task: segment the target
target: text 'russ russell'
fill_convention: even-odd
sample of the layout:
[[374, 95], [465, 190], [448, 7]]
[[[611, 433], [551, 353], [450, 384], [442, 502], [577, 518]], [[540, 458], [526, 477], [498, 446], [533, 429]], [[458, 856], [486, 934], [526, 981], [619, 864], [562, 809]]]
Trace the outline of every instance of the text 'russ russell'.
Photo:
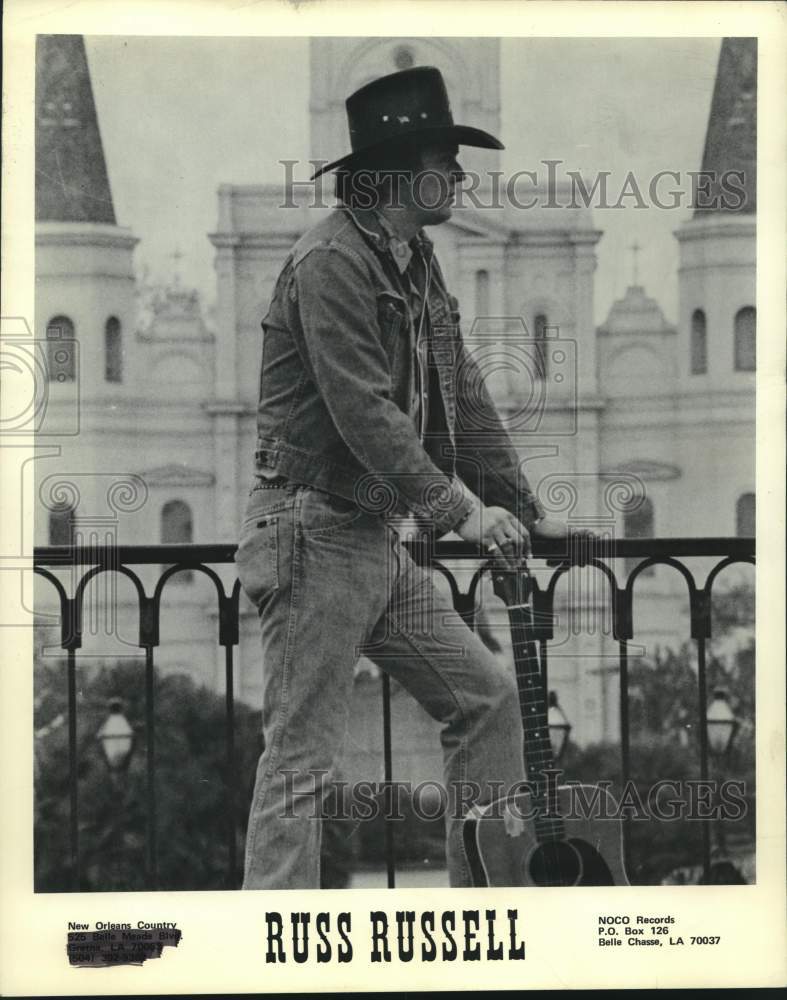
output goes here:
[[[518, 910], [512, 908], [499, 915], [495, 909], [477, 910], [451, 910], [437, 911], [428, 910], [417, 914], [415, 910], [370, 911], [368, 929], [371, 935], [368, 958], [371, 962], [448, 961], [519, 961], [525, 959], [525, 945], [518, 926]], [[266, 944], [265, 959], [266, 963], [351, 962], [354, 956], [352, 913], [344, 911], [335, 914], [328, 912], [295, 911], [284, 915], [279, 912], [265, 912]]]

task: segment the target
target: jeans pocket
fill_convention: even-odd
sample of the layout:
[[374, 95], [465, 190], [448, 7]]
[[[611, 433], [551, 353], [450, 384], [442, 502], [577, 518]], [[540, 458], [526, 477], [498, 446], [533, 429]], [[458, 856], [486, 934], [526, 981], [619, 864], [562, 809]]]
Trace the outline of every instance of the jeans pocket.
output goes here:
[[350, 525], [360, 518], [364, 512], [353, 502], [342, 497], [313, 488], [304, 488], [301, 503], [301, 528], [304, 535], [319, 535], [343, 528]]
[[238, 577], [242, 588], [251, 602], [257, 606], [269, 594], [279, 588], [279, 554], [278, 517], [274, 515], [261, 515], [258, 520], [248, 521], [243, 528], [235, 556], [235, 561]]

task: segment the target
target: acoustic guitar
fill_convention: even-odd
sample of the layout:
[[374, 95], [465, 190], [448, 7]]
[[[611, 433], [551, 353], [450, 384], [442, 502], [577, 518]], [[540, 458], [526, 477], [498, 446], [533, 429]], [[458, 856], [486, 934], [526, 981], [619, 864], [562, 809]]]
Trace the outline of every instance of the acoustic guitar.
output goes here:
[[533, 585], [527, 567], [514, 569], [492, 565], [494, 592], [506, 605], [510, 622], [519, 701], [524, 729], [524, 760], [528, 779], [526, 789], [482, 807], [476, 807], [463, 823], [463, 837], [475, 885], [500, 887], [523, 886], [568, 886], [629, 885], [623, 861], [622, 830], [614, 797], [602, 787], [577, 783], [558, 786], [548, 723], [546, 689], [541, 669], [530, 599]]

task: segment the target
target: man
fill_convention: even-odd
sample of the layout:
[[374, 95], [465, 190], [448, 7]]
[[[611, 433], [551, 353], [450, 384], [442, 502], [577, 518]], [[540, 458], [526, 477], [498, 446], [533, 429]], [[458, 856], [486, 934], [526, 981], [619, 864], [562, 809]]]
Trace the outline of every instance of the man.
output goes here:
[[346, 100], [353, 152], [319, 171], [336, 170], [340, 205], [298, 241], [284, 263], [265, 319], [255, 484], [250, 494], [236, 558], [240, 581], [260, 614], [264, 660], [263, 722], [265, 749], [260, 759], [248, 825], [244, 889], [319, 887], [320, 801], [336, 768], [348, 720], [355, 664], [362, 652], [393, 676], [441, 723], [447, 800], [447, 860], [451, 885], [471, 885], [459, 820], [471, 801], [485, 802], [524, 779], [521, 722], [514, 679], [459, 617], [429, 571], [413, 564], [395, 529], [397, 517], [413, 515], [438, 535], [454, 530], [464, 539], [512, 560], [529, 552], [530, 531], [563, 537], [565, 528], [544, 521], [479, 372], [461, 341], [457, 312], [423, 228], [449, 220], [455, 185], [464, 177], [456, 158], [459, 144], [503, 148], [488, 132], [454, 124], [440, 71], [423, 66], [377, 79]]

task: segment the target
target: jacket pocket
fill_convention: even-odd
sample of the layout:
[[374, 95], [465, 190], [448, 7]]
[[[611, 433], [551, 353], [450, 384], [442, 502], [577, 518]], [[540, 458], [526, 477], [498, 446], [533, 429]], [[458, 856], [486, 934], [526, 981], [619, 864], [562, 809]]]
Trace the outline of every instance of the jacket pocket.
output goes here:
[[264, 598], [279, 588], [279, 558], [278, 517], [274, 515], [262, 515], [257, 518], [247, 521], [243, 527], [235, 557], [235, 561], [238, 577], [242, 588], [251, 602], [258, 607]]
[[377, 313], [382, 345], [392, 364], [395, 358], [399, 342], [406, 333], [407, 315], [407, 308], [404, 299], [395, 293], [386, 291], [377, 295]]

